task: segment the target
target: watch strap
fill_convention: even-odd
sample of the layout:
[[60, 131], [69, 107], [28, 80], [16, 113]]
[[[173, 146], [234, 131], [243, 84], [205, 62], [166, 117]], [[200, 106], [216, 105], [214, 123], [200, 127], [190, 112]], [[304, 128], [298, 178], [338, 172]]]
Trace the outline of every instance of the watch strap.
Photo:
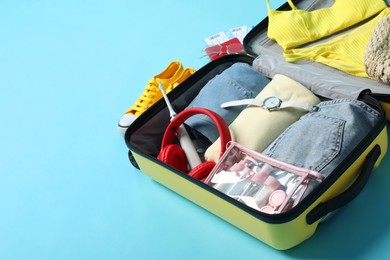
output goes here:
[[258, 106], [261, 107], [264, 105], [264, 101], [263, 100], [255, 99], [243, 99], [241, 100], [237, 100], [225, 102], [226, 103], [221, 104], [221, 107], [224, 108], [235, 106], [248, 105]]
[[295, 101], [286, 101], [281, 103], [280, 108], [289, 108], [287, 107], [296, 108], [300, 108], [309, 111], [314, 111], [316, 107], [309, 104]]

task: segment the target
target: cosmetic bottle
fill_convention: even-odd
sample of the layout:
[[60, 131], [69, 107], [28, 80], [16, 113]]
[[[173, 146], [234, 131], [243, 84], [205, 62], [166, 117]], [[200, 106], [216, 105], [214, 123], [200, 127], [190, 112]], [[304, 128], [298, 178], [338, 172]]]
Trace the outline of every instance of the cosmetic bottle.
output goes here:
[[271, 194], [275, 191], [280, 187], [280, 184], [277, 179], [271, 176], [268, 176], [266, 180], [265, 179], [264, 184], [260, 190], [255, 194], [254, 199], [258, 207], [261, 208], [267, 205]]
[[245, 166], [239, 173], [240, 177], [241, 175], [240, 181], [238, 181], [232, 185], [228, 191], [227, 190], [226, 194], [234, 198], [236, 198], [241, 195], [245, 188], [250, 182], [251, 177], [253, 174], [252, 169], [247, 166]]
[[269, 177], [267, 173], [262, 172], [260, 173], [253, 174], [247, 184], [240, 196], [245, 197], [251, 197], [253, 198], [256, 193], [261, 189], [264, 184], [265, 180]]
[[241, 196], [252, 197], [256, 194], [263, 185], [265, 181], [269, 175], [273, 170], [273, 167], [268, 164], [264, 164], [260, 166], [257, 165], [252, 168], [253, 175], [252, 175], [250, 180], [245, 188], [241, 194]]
[[260, 210], [266, 213], [272, 214], [276, 213], [281, 212], [282, 209], [280, 207], [285, 201], [287, 197], [286, 191], [278, 189], [280, 190], [276, 190], [271, 193], [268, 199], [268, 204], [265, 206], [261, 207], [261, 209]]
[[[226, 170], [223, 170], [215, 174], [214, 178], [212, 179], [233, 179], [233, 177], [237, 177], [238, 173], [244, 169], [246, 165], [247, 162], [245, 160], [241, 160], [235, 163]], [[235, 182], [227, 181], [229, 182], [218, 182], [212, 185], [212, 187], [226, 194], [235, 184]], [[218, 177], [224, 176], [228, 177], [230, 175], [231, 178], [220, 178]]]

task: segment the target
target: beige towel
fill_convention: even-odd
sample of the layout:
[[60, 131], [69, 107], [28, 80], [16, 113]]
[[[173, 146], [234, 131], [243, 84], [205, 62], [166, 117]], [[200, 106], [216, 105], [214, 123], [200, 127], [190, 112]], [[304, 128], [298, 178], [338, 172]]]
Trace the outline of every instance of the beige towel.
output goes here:
[[[297, 108], [285, 108], [275, 111], [269, 111], [261, 107], [247, 106], [229, 126], [232, 136], [232, 140], [250, 149], [261, 152], [289, 126], [296, 121], [308, 111]], [[314, 106], [320, 102], [319, 98], [301, 84], [283, 75], [277, 74], [267, 86], [257, 95], [255, 99], [263, 100], [269, 97], [275, 96], [284, 101], [294, 101], [307, 104]], [[221, 140], [217, 139], [206, 151], [205, 156], [206, 160], [218, 162], [219, 157]]]

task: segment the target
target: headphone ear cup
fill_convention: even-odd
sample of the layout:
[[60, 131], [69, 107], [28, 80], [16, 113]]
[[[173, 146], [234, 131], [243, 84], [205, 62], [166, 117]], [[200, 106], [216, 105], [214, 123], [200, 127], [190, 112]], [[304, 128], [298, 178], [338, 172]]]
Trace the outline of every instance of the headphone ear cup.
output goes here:
[[171, 144], [166, 146], [163, 150], [161, 150], [157, 158], [163, 162], [181, 171], [186, 172], [187, 172], [187, 162], [185, 154], [181, 147], [175, 144]]
[[211, 161], [207, 161], [205, 162], [200, 164], [191, 170], [188, 175], [198, 180], [199, 180], [203, 181], [210, 173], [216, 164], [215, 162]]

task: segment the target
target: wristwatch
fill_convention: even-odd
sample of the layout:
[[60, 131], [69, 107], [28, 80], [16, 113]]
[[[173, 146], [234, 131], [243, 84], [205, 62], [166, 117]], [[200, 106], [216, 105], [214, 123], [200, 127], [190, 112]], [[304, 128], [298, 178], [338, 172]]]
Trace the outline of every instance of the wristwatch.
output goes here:
[[263, 100], [255, 99], [248, 99], [236, 100], [223, 103], [221, 106], [223, 108], [234, 106], [246, 105], [257, 106], [261, 107], [270, 111], [274, 111], [282, 109], [291, 107], [293, 108], [297, 108], [309, 111], [310, 112], [317, 111], [318, 107], [317, 106], [313, 106], [309, 104], [304, 103], [295, 101], [283, 101], [277, 97], [273, 96], [272, 96]]

